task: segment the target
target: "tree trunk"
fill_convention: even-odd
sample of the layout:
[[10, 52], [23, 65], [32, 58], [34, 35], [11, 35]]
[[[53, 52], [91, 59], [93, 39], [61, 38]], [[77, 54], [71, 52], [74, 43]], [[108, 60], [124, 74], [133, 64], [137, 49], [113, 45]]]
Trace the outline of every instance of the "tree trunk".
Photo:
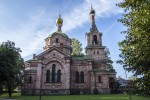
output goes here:
[[9, 97], [12, 97], [12, 91], [11, 87], [8, 87], [8, 91]]
[[3, 86], [4, 85], [0, 84], [0, 96], [3, 92]]
[[9, 97], [12, 97], [13, 87], [14, 86], [10, 83], [8, 86], [8, 91]]

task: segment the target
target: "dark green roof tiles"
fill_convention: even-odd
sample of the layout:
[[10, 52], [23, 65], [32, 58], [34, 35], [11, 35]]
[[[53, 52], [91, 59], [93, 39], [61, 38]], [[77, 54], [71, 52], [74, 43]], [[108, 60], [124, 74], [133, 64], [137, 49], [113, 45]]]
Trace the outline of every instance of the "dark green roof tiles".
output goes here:
[[69, 38], [65, 33], [59, 32], [55, 32], [51, 34], [47, 37], [51, 37], [58, 34], [62, 36], [62, 37]]

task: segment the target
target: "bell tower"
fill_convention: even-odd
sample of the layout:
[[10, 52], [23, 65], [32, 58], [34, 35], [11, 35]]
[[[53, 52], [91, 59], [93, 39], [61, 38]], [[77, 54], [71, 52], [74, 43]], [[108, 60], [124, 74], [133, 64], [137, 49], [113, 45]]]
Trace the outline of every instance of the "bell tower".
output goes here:
[[86, 53], [88, 57], [93, 59], [95, 60], [99, 60], [104, 59], [104, 51], [105, 47], [103, 46], [102, 45], [102, 33], [98, 31], [97, 27], [95, 23], [95, 11], [91, 5], [91, 7], [90, 14], [89, 12], [91, 26], [90, 27], [90, 31], [86, 33], [86, 38], [87, 44], [86, 49]]

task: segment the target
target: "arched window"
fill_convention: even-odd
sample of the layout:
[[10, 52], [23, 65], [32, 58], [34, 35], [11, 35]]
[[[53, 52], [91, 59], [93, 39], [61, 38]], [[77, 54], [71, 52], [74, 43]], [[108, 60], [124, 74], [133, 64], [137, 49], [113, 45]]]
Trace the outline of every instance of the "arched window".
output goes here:
[[79, 73], [80, 72], [76, 71], [76, 83], [79, 83]]
[[57, 73], [57, 82], [61, 82], [61, 70], [58, 70]]
[[47, 70], [46, 75], [46, 82], [50, 82], [50, 70]]
[[98, 76], [98, 79], [100, 83], [101, 81], [101, 76]]
[[94, 34], [93, 39], [94, 44], [97, 44], [97, 36], [95, 35]]
[[81, 83], [84, 83], [84, 73], [85, 72], [81, 71]]
[[97, 54], [99, 54], [99, 51], [97, 51]]
[[60, 42], [59, 41], [57, 37], [56, 39], [56, 43]]
[[29, 76], [29, 83], [33, 82], [32, 81], [32, 76]]
[[54, 63], [52, 66], [52, 82], [55, 82], [55, 75], [56, 65]]

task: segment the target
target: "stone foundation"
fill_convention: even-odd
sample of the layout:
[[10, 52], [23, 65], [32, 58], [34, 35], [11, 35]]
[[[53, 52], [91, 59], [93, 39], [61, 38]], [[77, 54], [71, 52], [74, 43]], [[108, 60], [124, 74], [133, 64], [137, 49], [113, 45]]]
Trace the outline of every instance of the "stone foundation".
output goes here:
[[91, 94], [91, 90], [89, 89], [71, 89], [71, 93], [69, 93], [73, 95], [74, 94]]
[[[94, 92], [89, 89], [79, 89], [81, 90], [77, 89], [70, 89], [72, 90], [66, 89], [55, 90], [45, 89], [41, 89], [41, 95], [68, 95], [72, 94], [70, 95], [79, 94], [95, 94]], [[32, 95], [32, 96], [36, 95], [40, 95], [40, 90], [38, 89], [23, 89], [21, 92], [22, 95]], [[110, 93], [110, 89], [98, 89], [96, 94], [108, 94]]]
[[[68, 89], [55, 90], [45, 89], [41, 89], [41, 95], [69, 95], [70, 94], [70, 90]], [[40, 95], [40, 89], [23, 89], [21, 92], [22, 95], [34, 95], [32, 96], [36, 95]]]
[[[91, 94], [91, 90], [89, 89], [80, 89], [82, 90], [76, 89], [71, 89], [73, 90], [66, 89], [56, 90], [44, 89], [42, 90], [41, 91], [41, 95], [68, 95], [72, 94], [70, 95], [77, 94]], [[38, 89], [23, 89], [21, 92], [22, 95], [34, 95], [32, 96], [36, 95], [40, 95], [40, 90]]]
[[102, 88], [98, 90], [98, 93], [101, 94], [110, 94], [110, 89], [108, 89]]

